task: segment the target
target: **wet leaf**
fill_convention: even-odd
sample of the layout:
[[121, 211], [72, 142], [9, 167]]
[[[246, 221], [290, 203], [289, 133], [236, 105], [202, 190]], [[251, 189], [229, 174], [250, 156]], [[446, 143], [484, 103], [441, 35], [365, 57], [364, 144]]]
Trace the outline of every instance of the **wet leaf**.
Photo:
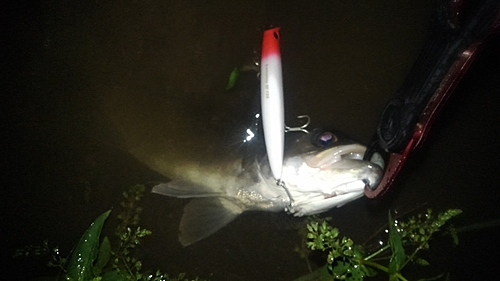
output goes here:
[[351, 274], [346, 280], [355, 281], [360, 281], [364, 280], [364, 275], [365, 277], [363, 270], [358, 266], [351, 266], [349, 270]]
[[353, 258], [360, 260], [364, 258], [365, 256], [364, 248], [360, 245], [353, 245], [352, 250], [353, 248]]
[[351, 264], [347, 262], [340, 260], [336, 262], [334, 267], [332, 269], [332, 274], [338, 278], [345, 275], [346, 274], [348, 269], [350, 268]]
[[103, 268], [107, 265], [110, 259], [111, 253], [111, 246], [108, 237], [106, 236], [101, 243], [99, 248], [99, 252], [97, 258], [97, 259], [94, 265], [94, 273], [97, 277], [101, 273]]
[[98, 217], [90, 226], [83, 235], [69, 258], [66, 270], [67, 273], [63, 276], [64, 280], [72, 280], [85, 281], [94, 279], [93, 267], [93, 263], [97, 256], [99, 249], [99, 239], [103, 224], [111, 211], [107, 211]]
[[400, 271], [405, 263], [406, 255], [402, 243], [400, 234], [397, 230], [395, 223], [390, 212], [389, 213], [389, 242], [392, 253], [388, 267], [388, 272], [391, 277]]

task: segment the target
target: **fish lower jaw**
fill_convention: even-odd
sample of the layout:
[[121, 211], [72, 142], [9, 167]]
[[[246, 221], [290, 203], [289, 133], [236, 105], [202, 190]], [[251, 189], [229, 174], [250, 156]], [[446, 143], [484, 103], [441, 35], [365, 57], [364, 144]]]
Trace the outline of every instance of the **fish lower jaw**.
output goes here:
[[317, 192], [303, 193], [292, 193], [294, 204], [286, 208], [285, 211], [298, 217], [308, 215], [318, 214], [329, 210], [335, 207], [340, 207], [347, 203], [359, 198], [363, 196], [364, 192], [364, 184], [361, 180], [342, 185], [330, 193]]

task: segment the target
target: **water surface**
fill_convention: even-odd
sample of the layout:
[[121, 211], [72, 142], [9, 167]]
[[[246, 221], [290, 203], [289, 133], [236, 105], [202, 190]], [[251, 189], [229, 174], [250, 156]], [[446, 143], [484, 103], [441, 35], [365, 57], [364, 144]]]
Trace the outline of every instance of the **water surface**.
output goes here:
[[[5, 29], [8, 38], [5, 80], [4, 157], [2, 233], [6, 246], [2, 257], [21, 280], [42, 273], [44, 269], [10, 261], [10, 254], [18, 247], [39, 242], [46, 238], [59, 244], [68, 253], [93, 219], [106, 210], [118, 205], [122, 191], [137, 183], [151, 184], [174, 175], [174, 169], [187, 163], [216, 164], [233, 156], [239, 133], [259, 105], [255, 84], [245, 84], [232, 91], [224, 91], [230, 71], [235, 67], [251, 63], [260, 45], [262, 24], [281, 26], [283, 67], [287, 124], [294, 124], [296, 115], [309, 114], [314, 127], [337, 128], [365, 144], [375, 130], [382, 110], [405, 78], [424, 41], [434, 1], [320, 1], [310, 4], [300, 1], [150, 1], [127, 2], [110, 1], [56, 3], [52, 1], [13, 6], [10, 14], [14, 25]], [[384, 224], [389, 207], [403, 213], [412, 210], [460, 208], [465, 212], [457, 223], [463, 225], [499, 218], [499, 183], [498, 107], [500, 92], [500, 44], [495, 42], [472, 68], [441, 115], [426, 145], [412, 160], [394, 186], [395, 190], [384, 203], [374, 204], [365, 198], [326, 213], [344, 234], [362, 243]], [[144, 199], [143, 226], [154, 231], [137, 254], [148, 268], [158, 268], [173, 274], [185, 272], [214, 280], [290, 280], [308, 272], [308, 263], [293, 250], [302, 243], [293, 224], [297, 222], [285, 214], [247, 213], [214, 235], [184, 249], [177, 241], [177, 227], [186, 201], [147, 194]], [[429, 259], [443, 270], [451, 272], [452, 280], [469, 280], [493, 275], [497, 267], [491, 259], [484, 259], [498, 252], [497, 228], [464, 235], [459, 248], [442, 248], [438, 242]]]

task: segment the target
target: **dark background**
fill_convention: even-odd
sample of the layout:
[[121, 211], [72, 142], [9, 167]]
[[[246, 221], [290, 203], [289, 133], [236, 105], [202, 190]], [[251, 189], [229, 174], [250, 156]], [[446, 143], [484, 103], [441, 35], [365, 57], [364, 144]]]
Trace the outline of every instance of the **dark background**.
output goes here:
[[[2, 4], [2, 122], [2, 202], [0, 235], [4, 246], [2, 253], [3, 276], [24, 280], [50, 273], [42, 265], [11, 259], [13, 252], [24, 245], [41, 243], [46, 238], [68, 253], [91, 222], [107, 209], [118, 206], [122, 191], [135, 184], [165, 180], [173, 166], [196, 159], [202, 162], [216, 155], [226, 155], [225, 145], [250, 118], [257, 96], [245, 86], [228, 93], [224, 90], [230, 71], [235, 67], [250, 63], [260, 46], [261, 35], [260, 26], [271, 23], [282, 27], [281, 38], [287, 124], [293, 124], [297, 115], [310, 114], [314, 126], [339, 129], [362, 143], [367, 143], [376, 128], [382, 110], [404, 79], [423, 44], [435, 1], [322, 1], [307, 3], [300, 1], [152, 1], [39, 1]], [[497, 37], [476, 61], [441, 114], [426, 144], [413, 158], [393, 187], [394, 191], [384, 202], [374, 203], [364, 198], [325, 213], [344, 234], [362, 243], [385, 223], [388, 209], [395, 209], [401, 214], [412, 211], [423, 212], [429, 207], [437, 211], [460, 207], [464, 212], [454, 223], [460, 226], [499, 219], [500, 180], [498, 132], [500, 88], [500, 43]], [[175, 275], [180, 272], [215, 280], [291, 280], [308, 272], [308, 263], [293, 250], [302, 243], [294, 227], [298, 221], [282, 213], [247, 213], [207, 239], [183, 249], [177, 241], [177, 227], [186, 201], [147, 194], [141, 203], [144, 208], [142, 226], [153, 231], [137, 254], [144, 262], [144, 268], [159, 269]], [[485, 280], [497, 275], [499, 270], [494, 258], [499, 249], [498, 227], [460, 234], [460, 246], [452, 247], [449, 237], [435, 239], [427, 256], [433, 267], [409, 274], [411, 279], [450, 271], [451, 280]], [[111, 218], [105, 232], [111, 234], [113, 222]]]

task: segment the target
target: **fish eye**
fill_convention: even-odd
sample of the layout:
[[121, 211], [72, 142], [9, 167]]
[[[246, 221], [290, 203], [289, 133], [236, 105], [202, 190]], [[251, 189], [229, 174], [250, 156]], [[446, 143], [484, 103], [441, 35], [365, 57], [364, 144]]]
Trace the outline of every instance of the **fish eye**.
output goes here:
[[313, 145], [314, 145], [318, 147], [326, 147], [338, 141], [338, 137], [334, 134], [332, 132], [324, 131], [318, 131], [314, 133], [313, 132], [312, 141]]

